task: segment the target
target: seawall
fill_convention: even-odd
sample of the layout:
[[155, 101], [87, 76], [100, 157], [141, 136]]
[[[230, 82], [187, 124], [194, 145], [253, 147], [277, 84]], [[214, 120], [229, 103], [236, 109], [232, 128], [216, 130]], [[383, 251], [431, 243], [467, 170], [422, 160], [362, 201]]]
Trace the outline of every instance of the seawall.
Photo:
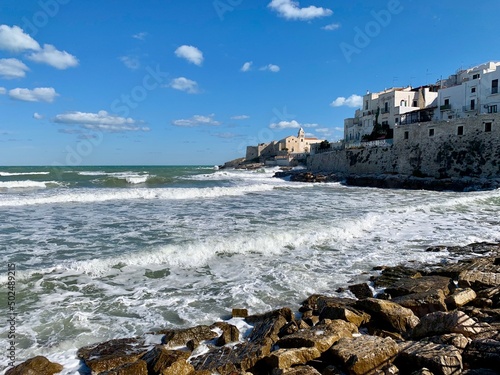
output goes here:
[[488, 114], [446, 121], [420, 123], [397, 126], [394, 130], [394, 145], [365, 148], [359, 148], [338, 150], [312, 155], [308, 158], [308, 169], [313, 172], [338, 173], [349, 175], [371, 174], [375, 175], [386, 174], [405, 176], [411, 176], [430, 177], [438, 179], [471, 177], [476, 178], [500, 178], [500, 114]]

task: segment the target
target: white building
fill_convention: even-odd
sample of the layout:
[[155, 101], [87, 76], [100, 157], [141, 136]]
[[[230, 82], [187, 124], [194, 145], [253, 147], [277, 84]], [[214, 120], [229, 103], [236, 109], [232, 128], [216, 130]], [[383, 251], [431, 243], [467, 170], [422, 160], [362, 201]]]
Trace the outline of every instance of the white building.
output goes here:
[[362, 140], [364, 136], [370, 135], [373, 131], [376, 124], [379, 124], [385, 132], [385, 136], [390, 137], [388, 130], [393, 129], [397, 125], [428, 121], [432, 119], [434, 110], [437, 106], [438, 93], [437, 92], [438, 86], [432, 85], [415, 88], [410, 87], [402, 88], [393, 88], [375, 93], [367, 93], [363, 98], [363, 108], [356, 111], [354, 118], [345, 119], [344, 124], [344, 138], [346, 142], [358, 142]]
[[459, 118], [465, 118], [482, 114], [493, 113], [497, 113], [500, 106], [500, 94], [499, 90], [500, 68], [500, 62], [490, 62], [465, 70], [461, 70], [447, 79], [440, 81], [439, 99], [439, 111], [435, 112], [434, 120], [447, 120]]

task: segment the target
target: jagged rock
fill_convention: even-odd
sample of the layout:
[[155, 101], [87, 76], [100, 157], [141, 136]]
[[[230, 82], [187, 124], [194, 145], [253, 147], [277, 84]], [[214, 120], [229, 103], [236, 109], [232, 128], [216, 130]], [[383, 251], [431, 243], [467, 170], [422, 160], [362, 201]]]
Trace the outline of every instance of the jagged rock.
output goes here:
[[147, 363], [147, 367], [149, 375], [189, 375], [194, 371], [194, 367], [187, 361], [191, 353], [175, 350], [169, 350], [159, 344], [157, 346], [144, 355], [142, 359]]
[[268, 356], [261, 361], [264, 366], [268, 369], [270, 368], [287, 369], [297, 365], [304, 365], [310, 361], [320, 357], [322, 353], [317, 349], [313, 347], [304, 348], [280, 349], [273, 352]]
[[399, 370], [395, 365], [391, 364], [389, 365], [388, 365], [382, 369], [377, 371], [376, 373], [379, 375], [398, 375], [400, 374]]
[[455, 309], [463, 306], [474, 300], [477, 296], [476, 292], [473, 289], [467, 288], [463, 289], [458, 289], [453, 292], [453, 294], [449, 295], [446, 299], [446, 303], [451, 309]]
[[482, 299], [486, 299], [491, 301], [491, 303], [490, 307], [500, 307], [500, 286], [489, 288], [488, 288], [478, 292], [477, 297]]
[[333, 365], [329, 365], [322, 371], [322, 375], [342, 375], [344, 374], [338, 367]]
[[442, 345], [425, 342], [410, 342], [404, 342], [399, 344], [400, 349], [400, 353], [395, 363], [398, 368], [404, 373], [408, 373], [412, 371], [416, 371], [423, 368], [427, 368], [434, 374], [439, 375], [460, 374], [463, 368], [461, 352], [452, 345]]
[[439, 336], [427, 337], [420, 341], [431, 342], [438, 344], [452, 345], [461, 350], [464, 350], [471, 341], [470, 339], [461, 334], [453, 333], [455, 334], [447, 334]]
[[462, 375], [499, 375], [500, 373], [497, 371], [489, 369], [485, 369], [479, 368], [481, 369], [474, 369], [466, 370], [462, 372]]
[[223, 346], [229, 343], [239, 341], [240, 337], [240, 333], [237, 327], [233, 325], [229, 324], [225, 322], [216, 322], [210, 326], [212, 329], [217, 328], [222, 330], [222, 334], [217, 340], [215, 344], [218, 346]]
[[368, 284], [364, 283], [359, 284], [351, 285], [348, 288], [358, 299], [371, 298], [373, 297], [373, 293]]
[[99, 375], [148, 375], [148, 371], [147, 367], [146, 362], [142, 360], [138, 360], [138, 361], [120, 366], [118, 368], [100, 373]]
[[374, 284], [376, 288], [386, 287], [401, 279], [406, 278], [419, 278], [423, 275], [417, 270], [413, 269], [403, 266], [396, 266], [394, 267], [387, 267], [382, 270], [382, 275], [374, 279]]
[[463, 354], [465, 362], [470, 365], [474, 367], [480, 367], [493, 369], [500, 370], [500, 341], [489, 339], [481, 339], [479, 340], [473, 340], [470, 344], [465, 350]]
[[78, 350], [77, 355], [93, 372], [98, 373], [108, 371], [129, 363], [135, 362], [139, 359], [149, 350], [149, 346], [145, 345], [144, 339], [140, 338], [126, 338], [124, 339], [117, 339], [97, 344], [84, 347]]
[[417, 339], [430, 336], [442, 335], [449, 333], [460, 333], [467, 337], [473, 337], [486, 331], [491, 331], [492, 329], [488, 324], [477, 322], [462, 311], [454, 311], [452, 312], [437, 312], [429, 314], [423, 317], [413, 331], [413, 337]]
[[272, 375], [323, 375], [320, 373], [314, 368], [310, 366], [300, 366], [298, 367], [284, 370], [278, 369], [273, 370]]
[[300, 308], [299, 307], [299, 312], [305, 312], [310, 310], [317, 315], [319, 314], [317, 305], [318, 299], [326, 298], [330, 298], [328, 297], [323, 295], [317, 294], [313, 294], [303, 301]]
[[211, 340], [218, 337], [218, 333], [214, 332], [213, 327], [208, 326], [204, 325], [183, 329], [170, 329], [158, 331], [157, 334], [164, 334], [161, 342], [169, 348], [173, 348], [181, 346], [186, 346], [188, 342], [192, 340], [197, 343], [204, 341]]
[[299, 329], [299, 322], [295, 321], [293, 321], [288, 323], [280, 330], [279, 335], [278, 333], [279, 338], [292, 334], [298, 331]]
[[415, 327], [418, 323], [419, 319], [411, 310], [393, 302], [371, 298], [367, 298], [356, 302], [356, 307], [368, 313], [372, 316], [372, 322], [380, 325], [382, 329], [394, 330], [399, 333], [406, 333]]
[[461, 287], [469, 287], [478, 290], [494, 287], [500, 286], [500, 273], [488, 272], [484, 272], [473, 270], [469, 271], [465, 271], [461, 273], [458, 278], [458, 285]]
[[420, 318], [423, 316], [433, 312], [440, 311], [447, 311], [447, 306], [445, 302], [445, 296], [443, 290], [438, 290], [432, 291], [425, 292], [406, 295], [399, 297], [394, 298], [390, 301], [400, 304], [400, 305], [413, 311], [416, 316]]
[[350, 339], [344, 338], [340, 340], [328, 351], [334, 357], [349, 374], [361, 375], [364, 374], [371, 374], [387, 365], [393, 361], [398, 353], [399, 349], [397, 343], [393, 340], [389, 338], [383, 338], [366, 335]]
[[319, 298], [317, 304], [319, 312], [319, 320], [328, 319], [341, 319], [352, 323], [359, 327], [361, 325], [368, 322], [370, 319], [370, 315], [362, 311], [356, 309], [354, 305], [356, 301], [351, 299], [331, 297], [326, 298]]
[[284, 337], [277, 342], [277, 345], [281, 348], [298, 348], [305, 347], [309, 348], [314, 347], [322, 353], [329, 349], [332, 345], [340, 339], [346, 337], [352, 337], [352, 334], [358, 332], [357, 328], [354, 324], [341, 320], [325, 320], [310, 329], [299, 331], [291, 335]]
[[280, 331], [286, 324], [294, 319], [292, 312], [289, 308], [284, 308], [264, 314], [250, 316], [245, 319], [249, 324], [253, 324], [254, 328], [248, 338], [248, 341], [234, 346], [225, 346], [218, 348], [213, 348], [207, 353], [191, 358], [191, 363], [197, 371], [207, 370], [217, 372], [221, 375], [230, 375], [232, 372], [245, 371], [253, 367], [262, 358], [270, 354], [272, 345], [279, 339], [278, 335]]
[[394, 297], [392, 298], [417, 293], [434, 292], [441, 289], [445, 295], [449, 295], [456, 287], [451, 278], [440, 276], [421, 276], [423, 277], [411, 278], [402, 278], [393, 282], [386, 286], [385, 292]]
[[5, 375], [51, 375], [59, 373], [63, 370], [63, 366], [57, 363], [50, 362], [46, 357], [41, 356], [37, 356], [26, 361], [6, 371]]

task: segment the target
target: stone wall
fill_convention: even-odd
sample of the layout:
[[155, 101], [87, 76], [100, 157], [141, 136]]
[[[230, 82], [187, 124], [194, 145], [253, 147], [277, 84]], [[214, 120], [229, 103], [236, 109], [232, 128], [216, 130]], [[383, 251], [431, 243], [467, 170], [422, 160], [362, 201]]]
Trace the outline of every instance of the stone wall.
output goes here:
[[310, 156], [308, 160], [308, 166], [311, 171], [338, 172], [353, 174], [382, 174], [386, 173], [406, 175], [426, 176], [439, 178], [468, 176], [473, 177], [500, 177], [500, 114], [490, 114], [448, 121], [432, 122], [399, 126], [394, 129], [394, 146], [388, 146], [334, 151]]

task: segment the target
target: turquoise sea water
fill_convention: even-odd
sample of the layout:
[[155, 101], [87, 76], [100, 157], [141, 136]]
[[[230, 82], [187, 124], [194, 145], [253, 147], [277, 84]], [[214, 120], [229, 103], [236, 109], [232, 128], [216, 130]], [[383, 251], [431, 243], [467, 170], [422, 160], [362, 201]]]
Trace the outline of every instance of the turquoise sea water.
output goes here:
[[[293, 183], [273, 178], [274, 170], [241, 171], [215, 170], [211, 167], [102, 167], [0, 167], [0, 255], [4, 269], [0, 271], [1, 315], [7, 320], [8, 263], [16, 265], [16, 356], [18, 362], [39, 354], [65, 365], [64, 374], [78, 374], [80, 365], [75, 356], [78, 347], [110, 339], [135, 336], [165, 327], [183, 327], [214, 322], [227, 315], [233, 307], [247, 307], [253, 314], [288, 305], [295, 310], [302, 299], [313, 293], [331, 293], [350, 282], [366, 281], [366, 274], [375, 265], [388, 265], [421, 260], [440, 261], [447, 253], [425, 253], [429, 245], [460, 245], [477, 241], [500, 241], [500, 191], [462, 193], [373, 189], [343, 186], [339, 184], [311, 184]], [[0, 326], [0, 342], [7, 347], [8, 324]], [[8, 358], [1, 356], [0, 370], [7, 368]]]

